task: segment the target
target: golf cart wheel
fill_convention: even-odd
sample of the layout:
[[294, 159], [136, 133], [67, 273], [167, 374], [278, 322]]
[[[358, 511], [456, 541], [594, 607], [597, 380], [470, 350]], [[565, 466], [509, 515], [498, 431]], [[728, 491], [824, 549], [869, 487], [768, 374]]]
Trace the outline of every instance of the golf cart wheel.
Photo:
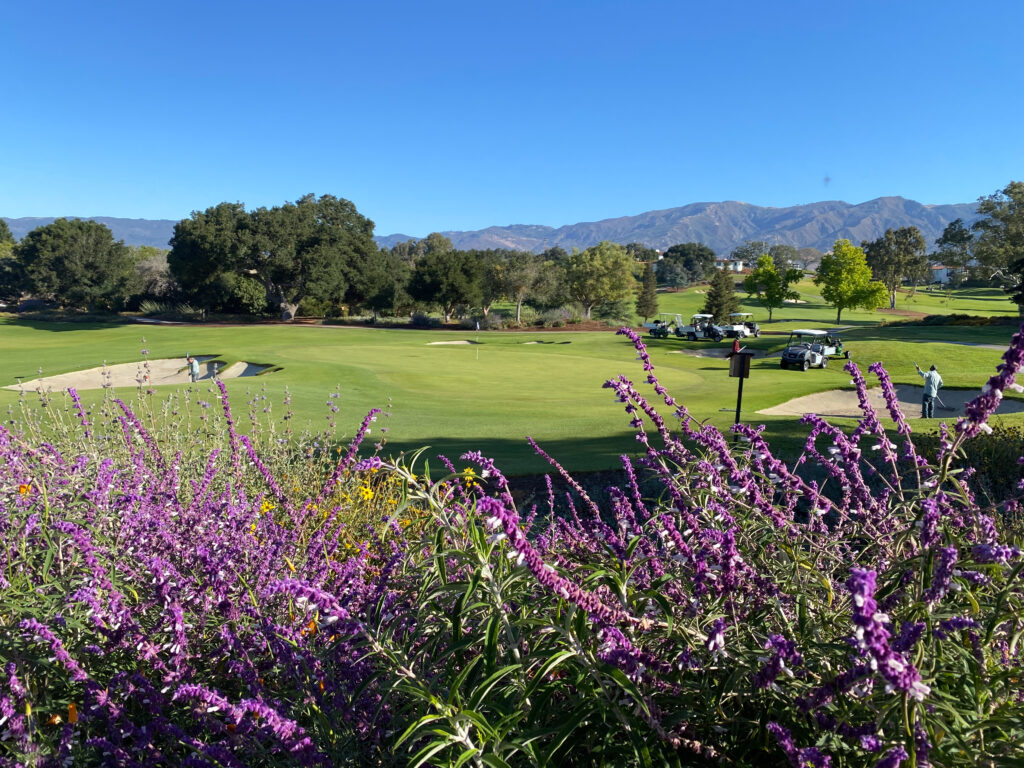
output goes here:
[[687, 339], [690, 341], [696, 341], [697, 337], [695, 333], [690, 331], [687, 335]]
[[802, 366], [802, 370], [805, 371], [809, 370], [810, 364], [808, 360], [804, 359]]
[[713, 336], [715, 343], [720, 342], [723, 340], [723, 336], [720, 334]]
[[755, 337], [756, 338], [760, 336], [760, 330], [755, 330], [753, 334]]
[[850, 358], [850, 354], [849, 350], [845, 350], [844, 353], [845, 360]]
[[825, 356], [822, 359], [821, 365], [820, 367], [824, 370], [827, 366], [828, 360]]
[[783, 369], [787, 369], [788, 367], [787, 363], [784, 361], [780, 361], [780, 368]]

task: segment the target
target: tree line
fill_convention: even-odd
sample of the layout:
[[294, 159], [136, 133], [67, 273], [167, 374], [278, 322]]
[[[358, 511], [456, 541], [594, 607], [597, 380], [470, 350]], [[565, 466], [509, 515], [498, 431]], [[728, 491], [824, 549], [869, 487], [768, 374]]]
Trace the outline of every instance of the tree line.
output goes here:
[[[168, 250], [127, 246], [99, 222], [60, 218], [15, 242], [5, 222], [0, 219], [0, 301], [30, 296], [89, 311], [135, 308], [143, 298], [190, 303], [212, 313], [294, 316], [367, 313], [405, 317], [416, 311], [438, 311], [446, 322], [456, 315], [472, 313], [487, 318], [495, 301], [513, 302], [518, 324], [525, 306], [541, 312], [575, 304], [583, 316], [625, 320], [634, 313], [646, 319], [657, 313], [657, 287], [681, 288], [716, 276], [715, 252], [703, 243], [677, 243], [661, 254], [645, 245], [604, 242], [570, 253], [557, 246], [538, 253], [502, 249], [460, 250], [439, 233], [380, 249], [373, 240], [374, 223], [359, 213], [352, 202], [329, 195], [307, 195], [294, 202], [249, 211], [240, 203], [220, 203], [177, 223]], [[931, 265], [944, 264], [954, 287], [970, 280], [1004, 286], [1018, 303], [1024, 304], [1024, 182], [1011, 182], [1007, 187], [979, 200], [980, 219], [969, 227], [959, 218], [948, 225], [930, 254], [924, 237], [916, 227], [893, 229], [859, 247], [841, 240], [830, 253], [748, 240], [729, 255], [753, 266], [741, 283], [747, 294], [758, 297], [769, 314], [797, 295], [792, 287], [813, 266], [823, 297], [837, 308], [837, 320], [845, 308], [893, 305], [901, 285], [930, 282]]]

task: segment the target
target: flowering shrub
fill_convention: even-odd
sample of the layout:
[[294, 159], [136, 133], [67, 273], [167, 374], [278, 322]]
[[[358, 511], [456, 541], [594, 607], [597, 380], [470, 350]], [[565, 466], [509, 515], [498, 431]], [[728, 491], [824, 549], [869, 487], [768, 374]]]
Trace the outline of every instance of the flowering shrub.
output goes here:
[[[356, 456], [372, 413], [328, 475], [303, 470], [307, 447], [276, 448], [239, 433], [222, 388], [219, 443], [200, 464], [163, 450], [148, 418], [117, 402], [107, 426], [97, 426], [71, 393], [76, 439], [28, 442], [21, 431], [0, 429], [0, 452], [7, 470], [0, 492], [0, 765], [624, 765], [963, 766], [1015, 764], [1024, 738], [1021, 690], [1021, 549], [999, 537], [998, 515], [1017, 508], [1014, 498], [986, 507], [975, 500], [958, 459], [965, 441], [976, 439], [1024, 362], [1024, 334], [1015, 336], [1000, 368], [962, 421], [943, 431], [934, 463], [917, 454], [887, 374], [874, 364], [896, 429], [888, 433], [869, 402], [864, 377], [849, 363], [865, 415], [849, 435], [808, 414], [806, 450], [791, 463], [774, 457], [759, 428], [739, 425], [739, 444], [693, 418], [659, 383], [640, 337], [623, 328], [636, 347], [658, 407], [624, 375], [606, 383], [638, 432], [639, 458], [622, 458], [627, 483], [609, 490], [611, 508], [601, 509], [549, 458], [575, 493], [542, 509], [518, 510], [505, 478], [485, 456], [467, 452], [459, 466], [441, 457], [443, 476], [430, 478], [421, 454], [390, 461]], [[105, 437], [111, 423], [119, 427], [120, 451]], [[280, 475], [307, 471], [301, 486]], [[673, 408], [677, 431], [662, 417]]]

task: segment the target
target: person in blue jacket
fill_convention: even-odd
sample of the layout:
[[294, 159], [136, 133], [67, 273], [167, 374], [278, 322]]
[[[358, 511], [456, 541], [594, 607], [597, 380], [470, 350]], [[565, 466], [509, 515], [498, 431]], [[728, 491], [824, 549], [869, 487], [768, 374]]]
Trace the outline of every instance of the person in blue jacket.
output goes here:
[[194, 383], [198, 381], [200, 376], [200, 370], [198, 361], [192, 355], [188, 356], [189, 372], [191, 380]]
[[916, 370], [924, 380], [924, 387], [922, 401], [922, 418], [933, 418], [934, 403], [938, 390], [943, 384], [941, 377], [936, 369], [935, 365], [930, 366], [929, 372], [925, 372], [915, 363]]

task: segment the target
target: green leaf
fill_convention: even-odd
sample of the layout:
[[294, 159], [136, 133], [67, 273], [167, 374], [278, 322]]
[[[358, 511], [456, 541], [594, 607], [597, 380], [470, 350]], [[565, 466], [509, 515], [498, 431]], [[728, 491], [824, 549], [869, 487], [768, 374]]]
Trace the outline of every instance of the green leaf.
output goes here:
[[448, 747], [456, 739], [451, 735], [447, 740], [431, 742], [412, 757], [408, 768], [417, 768], [425, 763], [437, 753]]
[[511, 768], [508, 763], [496, 755], [492, 754], [489, 754], [481, 756], [481, 761], [492, 768]]
[[555, 669], [568, 659], [573, 657], [577, 654], [571, 650], [564, 650], [557, 653], [545, 661], [543, 665], [535, 672], [526, 689], [525, 696], [528, 698], [532, 696], [537, 689]]
[[476, 709], [498, 682], [499, 682], [510, 674], [522, 668], [522, 664], [514, 664], [503, 667], [492, 674], [481, 683], [473, 693], [467, 704], [470, 709]]
[[459, 692], [467, 677], [470, 675], [477, 664], [482, 658], [478, 655], [472, 658], [464, 667], [452, 683], [447, 699], [447, 703], [451, 705], [460, 699]]

